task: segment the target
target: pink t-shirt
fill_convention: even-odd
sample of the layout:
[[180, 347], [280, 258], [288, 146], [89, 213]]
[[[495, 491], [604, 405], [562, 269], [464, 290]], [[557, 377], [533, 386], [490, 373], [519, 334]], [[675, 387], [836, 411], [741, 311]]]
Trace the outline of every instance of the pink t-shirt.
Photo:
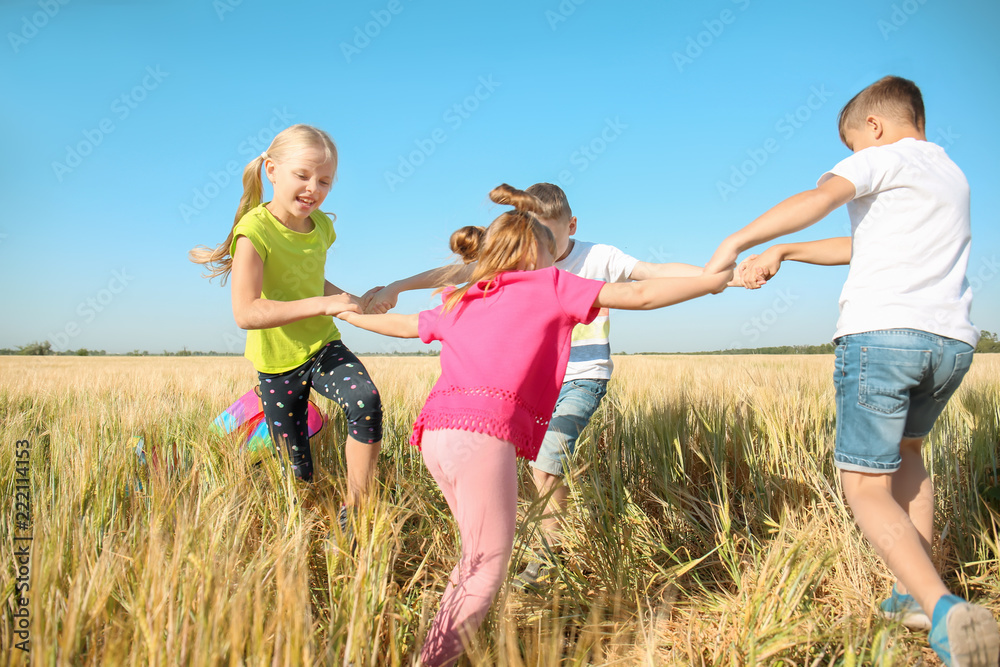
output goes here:
[[600, 310], [592, 306], [604, 282], [584, 279], [553, 267], [534, 271], [513, 271], [497, 275], [484, 294], [485, 281], [472, 286], [451, 312], [444, 312], [443, 306], [419, 314], [418, 332], [423, 342], [442, 341], [441, 374], [416, 421], [410, 443], [419, 447], [423, 430], [458, 429], [490, 435], [513, 443], [518, 455], [534, 461], [550, 420], [567, 367], [572, 329], [577, 323], [590, 323]]

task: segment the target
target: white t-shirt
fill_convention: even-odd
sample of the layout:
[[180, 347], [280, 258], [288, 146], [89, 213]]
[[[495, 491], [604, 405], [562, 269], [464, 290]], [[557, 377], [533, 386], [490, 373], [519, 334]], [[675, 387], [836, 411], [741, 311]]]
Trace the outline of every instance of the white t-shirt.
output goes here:
[[980, 333], [970, 320], [972, 290], [966, 277], [971, 241], [969, 187], [964, 174], [939, 145], [907, 137], [891, 144], [866, 148], [845, 159], [819, 179], [820, 184], [835, 174], [849, 180], [856, 188], [855, 198], [847, 204], [852, 230], [852, 255], [849, 274], [840, 297], [840, 315], [835, 336], [885, 329], [912, 328], [967, 342], [975, 347]]
[[[613, 366], [610, 357], [609, 335], [610, 331], [609, 309], [603, 307], [596, 318], [589, 324], [579, 324], [573, 329], [570, 355], [564, 382], [579, 379], [610, 379]], [[624, 253], [613, 246], [580, 241], [574, 241], [573, 248], [565, 258], [555, 263], [557, 268], [584, 278], [612, 282], [626, 282], [639, 260]]]

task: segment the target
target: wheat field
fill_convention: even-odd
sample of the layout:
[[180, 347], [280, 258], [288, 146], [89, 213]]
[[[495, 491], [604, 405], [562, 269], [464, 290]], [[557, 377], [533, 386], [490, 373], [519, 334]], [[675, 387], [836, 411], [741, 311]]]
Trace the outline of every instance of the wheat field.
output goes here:
[[[330, 532], [344, 492], [343, 419], [332, 402], [313, 396], [329, 423], [312, 441], [319, 480], [307, 489], [286, 477], [272, 455], [243, 451], [234, 437], [211, 434], [207, 426], [217, 414], [256, 382], [250, 363], [238, 358], [0, 357], [0, 542], [2, 546], [0, 664], [167, 665], [410, 665], [459, 551], [454, 524], [442, 496], [407, 440], [410, 427], [438, 371], [436, 358], [363, 358], [382, 394], [386, 420], [376, 493], [358, 516], [357, 550], [346, 550]], [[564, 569], [549, 595], [523, 593], [505, 586], [462, 662], [466, 665], [885, 665], [938, 664], [922, 633], [912, 633], [880, 619], [875, 612], [892, 579], [860, 535], [841, 496], [832, 460], [834, 414], [830, 356], [618, 356], [610, 391], [577, 449]], [[1000, 439], [1000, 355], [981, 355], [928, 440], [926, 456], [935, 481], [937, 509], [935, 556], [947, 583], [955, 591], [1000, 611], [1000, 482], [996, 458]], [[15, 520], [15, 480], [27, 469], [31, 498], [29, 589], [18, 593], [17, 537], [30, 534]], [[518, 572], [539, 509], [522, 468], [521, 522], [510, 574]], [[31, 653], [20, 650], [15, 598], [25, 595]], [[31, 444], [27, 468], [15, 454], [17, 440]], [[133, 443], [141, 436], [147, 461], [141, 464]]]

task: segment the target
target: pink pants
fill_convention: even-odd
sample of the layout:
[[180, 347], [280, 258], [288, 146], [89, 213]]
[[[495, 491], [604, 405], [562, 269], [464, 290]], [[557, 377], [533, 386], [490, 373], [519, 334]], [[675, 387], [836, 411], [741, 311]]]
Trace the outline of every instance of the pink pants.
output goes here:
[[421, 447], [425, 465], [440, 487], [457, 522], [461, 538], [462, 553], [442, 597], [440, 608], [429, 630], [420, 657], [425, 666], [450, 665], [463, 653], [463, 640], [476, 632], [506, 576], [516, 526], [517, 476], [515, 449], [511, 443], [486, 435], [461, 430], [436, 430], [423, 432]]

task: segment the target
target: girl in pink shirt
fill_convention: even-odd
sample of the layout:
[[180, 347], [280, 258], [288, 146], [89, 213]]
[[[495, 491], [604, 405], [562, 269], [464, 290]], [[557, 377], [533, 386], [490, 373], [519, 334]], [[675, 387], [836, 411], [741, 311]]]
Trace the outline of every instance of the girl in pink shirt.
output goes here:
[[493, 201], [515, 207], [494, 220], [488, 229], [467, 226], [452, 235], [451, 246], [466, 262], [477, 261], [469, 284], [446, 292], [443, 306], [416, 314], [363, 315], [347, 311], [337, 316], [358, 327], [389, 336], [442, 342], [441, 373], [416, 421], [410, 443], [421, 449], [426, 467], [440, 487], [458, 524], [463, 553], [451, 576], [419, 657], [424, 665], [451, 665], [463, 652], [463, 639], [476, 632], [506, 574], [515, 532], [517, 496], [516, 456], [534, 460], [545, 433], [564, 375], [569, 354], [571, 330], [578, 323], [590, 323], [601, 308], [653, 309], [723, 290], [733, 274], [732, 267], [720, 273], [628, 283], [608, 283], [585, 279], [552, 267], [555, 243], [552, 233], [534, 217], [543, 208], [536, 197], [503, 184], [489, 194]]

